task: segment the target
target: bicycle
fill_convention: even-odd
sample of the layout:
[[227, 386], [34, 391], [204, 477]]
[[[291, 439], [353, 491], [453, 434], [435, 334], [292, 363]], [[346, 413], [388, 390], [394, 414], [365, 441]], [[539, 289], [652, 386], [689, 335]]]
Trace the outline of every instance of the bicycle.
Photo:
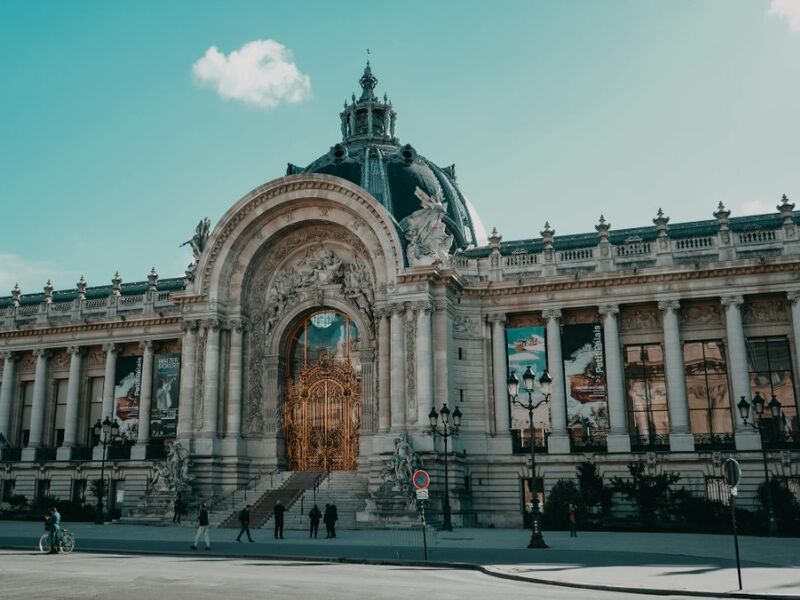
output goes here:
[[[73, 533], [66, 529], [62, 528], [60, 532], [60, 543], [59, 548], [62, 553], [69, 554], [75, 549], [75, 537]], [[41, 552], [46, 553], [51, 552], [50, 533], [46, 532], [41, 537], [39, 541], [39, 548]]]

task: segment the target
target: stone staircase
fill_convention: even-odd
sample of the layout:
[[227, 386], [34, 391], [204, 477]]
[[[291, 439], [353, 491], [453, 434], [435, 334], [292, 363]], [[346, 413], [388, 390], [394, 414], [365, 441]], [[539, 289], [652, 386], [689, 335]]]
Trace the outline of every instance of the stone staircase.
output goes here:
[[[316, 493], [316, 503], [324, 514], [325, 504], [333, 503], [337, 506], [338, 519], [336, 526], [340, 529], [357, 529], [356, 512], [364, 510], [368, 494], [367, 481], [358, 478], [355, 472], [331, 472], [322, 480]], [[297, 499], [291, 509], [285, 513], [284, 526], [285, 530], [308, 530], [309, 526], [308, 514], [314, 503], [315, 494], [313, 489], [309, 488]], [[321, 535], [324, 535], [324, 524], [320, 524]]]
[[238, 528], [239, 524], [238, 516], [241, 509], [247, 503], [253, 506], [250, 522], [251, 528], [259, 528], [265, 526], [273, 515], [273, 507], [278, 499], [287, 509], [287, 516], [291, 514], [292, 509], [295, 504], [307, 491], [312, 489], [320, 474], [312, 472], [295, 472], [288, 475], [279, 487], [265, 490], [259, 497], [253, 496], [254, 500], [239, 505], [234, 510], [227, 513], [228, 516], [221, 520], [219, 527]]
[[[233, 513], [237, 516], [236, 521], [238, 525], [238, 512], [248, 504], [253, 504], [268, 491], [281, 488], [293, 473], [276, 471], [271, 473], [264, 473], [233, 492], [213, 502], [209, 507], [209, 522], [212, 527], [220, 527]], [[195, 522], [189, 518], [190, 525], [196, 526]]]

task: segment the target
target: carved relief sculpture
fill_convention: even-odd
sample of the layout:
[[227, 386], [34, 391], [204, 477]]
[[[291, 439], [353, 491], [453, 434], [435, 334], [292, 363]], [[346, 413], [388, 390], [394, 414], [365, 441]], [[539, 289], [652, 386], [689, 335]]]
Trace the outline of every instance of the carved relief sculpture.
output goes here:
[[425, 266], [448, 261], [449, 251], [453, 243], [453, 236], [446, 232], [444, 221], [446, 210], [444, 203], [436, 196], [431, 197], [417, 186], [414, 194], [420, 199], [422, 207], [403, 219], [399, 224], [404, 233], [407, 243], [407, 259], [410, 266]]

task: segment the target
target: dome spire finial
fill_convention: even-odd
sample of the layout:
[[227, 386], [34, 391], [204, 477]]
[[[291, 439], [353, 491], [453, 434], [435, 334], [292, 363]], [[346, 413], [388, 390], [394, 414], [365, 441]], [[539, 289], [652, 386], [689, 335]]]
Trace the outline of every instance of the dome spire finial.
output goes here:
[[372, 100], [376, 99], [373, 92], [378, 82], [377, 78], [373, 75], [369, 60], [367, 60], [363, 75], [362, 76], [359, 81], [363, 91], [360, 100]]

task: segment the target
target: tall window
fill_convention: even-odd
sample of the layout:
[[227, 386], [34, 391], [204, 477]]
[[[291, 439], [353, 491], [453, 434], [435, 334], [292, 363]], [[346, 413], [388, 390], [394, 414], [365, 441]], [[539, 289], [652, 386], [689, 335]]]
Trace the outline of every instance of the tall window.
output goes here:
[[[747, 342], [750, 376], [751, 394], [758, 392], [769, 402], [774, 395], [781, 404], [782, 412], [778, 426], [779, 431], [783, 432], [787, 438], [797, 439], [798, 431], [798, 417], [791, 364], [791, 359], [788, 340], [784, 338], [768, 338], [749, 338]], [[770, 418], [769, 411], [765, 409], [764, 418]]]
[[59, 447], [63, 444], [65, 427], [68, 383], [68, 379], [58, 379], [56, 387], [56, 408], [54, 416], [53, 437], [51, 441], [51, 447]]
[[326, 309], [311, 314], [300, 323], [290, 341], [290, 373], [293, 378], [305, 367], [316, 364], [324, 354], [330, 355], [335, 361], [349, 361], [357, 371], [359, 367], [359, 340], [357, 328], [347, 315], [330, 309]]
[[102, 400], [104, 381], [104, 377], [92, 377], [89, 382], [89, 387], [90, 399], [88, 424], [84, 429], [83, 433], [86, 437], [86, 444], [91, 446], [93, 442], [89, 430], [96, 422], [102, 418]]
[[31, 415], [33, 403], [33, 397], [34, 381], [27, 381], [22, 384], [23, 407], [19, 443], [19, 447], [26, 447], [28, 443], [30, 435], [30, 431]]
[[733, 430], [730, 397], [727, 376], [726, 359], [722, 343], [718, 341], [703, 341], [684, 343], [684, 360], [691, 431], [695, 434], [730, 434]]
[[664, 369], [663, 351], [659, 344], [625, 346], [625, 371], [628, 405], [629, 428], [632, 434], [652, 440], [654, 436], [669, 434], [668, 408]]

